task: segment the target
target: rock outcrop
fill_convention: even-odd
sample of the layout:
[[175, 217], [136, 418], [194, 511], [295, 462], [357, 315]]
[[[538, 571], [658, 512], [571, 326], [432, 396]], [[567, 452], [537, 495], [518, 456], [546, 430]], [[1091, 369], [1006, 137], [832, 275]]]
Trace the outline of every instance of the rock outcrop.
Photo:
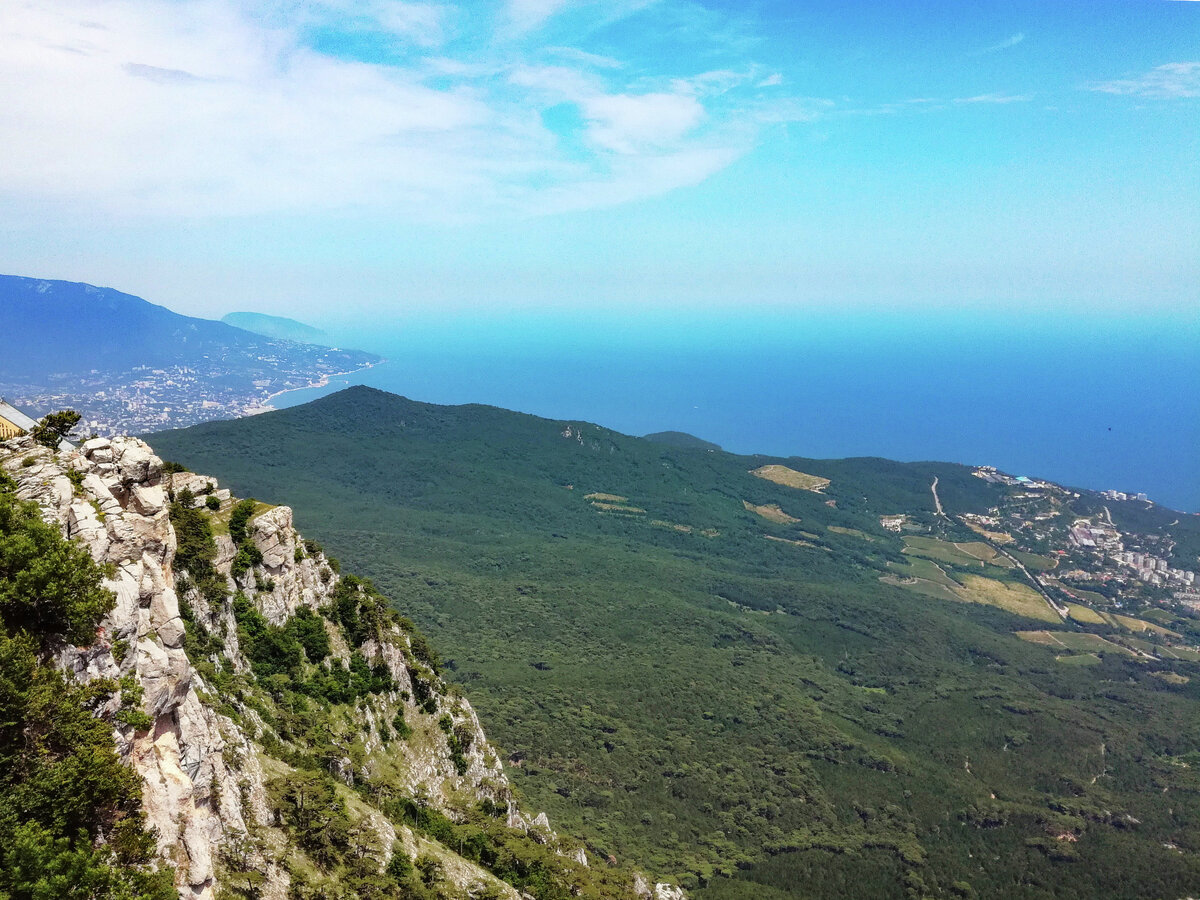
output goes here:
[[[162, 464], [147, 445], [135, 438], [93, 439], [74, 450], [57, 454], [22, 437], [0, 445], [0, 467], [17, 482], [19, 497], [37, 502], [45, 518], [82, 543], [109, 572], [106, 583], [117, 599], [89, 647], [61, 647], [56, 662], [77, 679], [112, 678], [139, 695], [149, 728], [114, 724], [115, 746], [141, 776], [146, 820], [155, 829], [160, 857], [175, 865], [182, 900], [215, 900], [225, 873], [253, 870], [258, 897], [286, 900], [289, 890], [288, 847], [270, 797], [269, 768], [276, 776], [289, 767], [263, 747], [287, 747], [289, 739], [251, 701], [224, 695], [205, 679], [237, 677], [252, 685], [254, 664], [241, 647], [234, 599], [251, 604], [268, 626], [283, 626], [307, 609], [326, 631], [331, 651], [321, 664], [329, 673], [366, 665], [387, 685], [347, 706], [357, 740], [328, 761], [328, 771], [347, 785], [380, 783], [455, 820], [466, 803], [502, 810], [508, 824], [581, 866], [588, 866], [584, 848], [563, 844], [542, 814], [532, 818], [520, 810], [502, 765], [468, 700], [446, 688], [414, 650], [412, 638], [396, 620], [388, 618], [354, 648], [328, 617], [335, 601], [364, 588], [341, 578], [334, 562], [296, 532], [289, 507], [262, 507], [246, 523], [246, 539], [257, 552], [258, 561], [234, 578], [239, 550], [227, 534], [216, 533], [209, 590], [177, 565], [177, 541], [169, 507], [176, 498], [218, 522], [227, 522], [233, 499], [210, 477], [188, 473], [164, 474]], [[517, 897], [517, 892], [476, 865], [360, 803], [357, 821], [375, 834], [381, 871], [395, 852], [436, 856], [443, 876], [466, 890], [490, 883], [503, 896]], [[201, 650], [187, 643], [192, 633], [220, 639]], [[670, 885], [656, 885], [656, 896], [676, 898]], [[394, 728], [402, 726], [412, 739], [395, 740]]]

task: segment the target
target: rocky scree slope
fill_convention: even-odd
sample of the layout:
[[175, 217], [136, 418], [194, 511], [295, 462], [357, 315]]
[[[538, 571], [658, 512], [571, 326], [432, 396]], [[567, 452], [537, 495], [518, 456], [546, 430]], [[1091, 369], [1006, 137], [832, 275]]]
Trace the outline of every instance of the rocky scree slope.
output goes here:
[[683, 897], [671, 884], [649, 885], [641, 874], [609, 866], [589, 868], [585, 850], [552, 832], [544, 814], [532, 818], [520, 810], [495, 749], [490, 746], [467, 699], [440, 678], [437, 656], [407, 620], [395, 614], [369, 583], [340, 573], [337, 563], [294, 531], [291, 509], [234, 500], [209, 477], [168, 471], [147, 445], [134, 438], [92, 439], [73, 451], [56, 453], [20, 437], [0, 445], [0, 468], [18, 483], [18, 497], [38, 503], [44, 517], [83, 545], [110, 573], [106, 583], [117, 599], [89, 646], [62, 646], [55, 663], [79, 681], [115, 678], [123, 687], [101, 716], [140, 700], [142, 714], [127, 725], [113, 720], [115, 747], [142, 779], [143, 806], [162, 860], [174, 866], [180, 898], [260, 897], [269, 900], [346, 897]]

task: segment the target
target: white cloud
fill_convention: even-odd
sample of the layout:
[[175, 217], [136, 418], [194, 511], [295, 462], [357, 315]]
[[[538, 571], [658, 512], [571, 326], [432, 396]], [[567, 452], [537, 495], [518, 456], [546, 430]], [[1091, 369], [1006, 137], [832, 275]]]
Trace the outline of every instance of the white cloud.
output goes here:
[[1175, 99], [1200, 97], [1200, 62], [1193, 61], [1164, 64], [1134, 78], [1091, 83], [1086, 86], [1089, 90], [1111, 94], [1136, 96], [1154, 99]]
[[992, 53], [1011, 48], [1021, 43], [1026, 39], [1026, 35], [1022, 32], [1018, 32], [999, 42], [976, 51], [976, 55], [980, 55]]
[[566, 0], [509, 0], [506, 12], [509, 24], [513, 32], [519, 35], [538, 29], [566, 5]]
[[589, 124], [588, 137], [595, 145], [623, 154], [632, 154], [648, 147], [663, 147], [676, 142], [699, 124], [705, 115], [703, 106], [691, 95], [672, 93], [651, 93], [640, 95], [602, 95], [585, 99], [581, 105]]
[[783, 77], [781, 73], [773, 73], [773, 74], [758, 82], [757, 86], [761, 88], [768, 87], [778, 86], [783, 84]]
[[618, 69], [623, 68], [625, 64], [614, 57], [596, 54], [584, 51], [574, 47], [547, 47], [546, 52], [551, 55], [592, 68], [603, 69]]
[[401, 40], [425, 47], [440, 46], [446, 38], [447, 21], [452, 11], [451, 7], [442, 4], [404, 0], [309, 0], [289, 12], [314, 24], [345, 29], [357, 29], [365, 31], [381, 31]]
[[[0, 110], [0, 220], [45, 203], [77, 209], [80, 216], [199, 217], [367, 208], [401, 218], [470, 218], [623, 202], [696, 183], [754, 147], [757, 128], [770, 121], [807, 121], [809, 113], [766, 116], [748, 81], [759, 78], [753, 67], [715, 70], [680, 79], [628, 71], [616, 60], [565, 47], [521, 49], [480, 39], [465, 53], [451, 40], [464, 21], [454, 9], [434, 4], [326, 0], [321, 4], [278, 5], [270, 17], [246, 14], [245, 0], [15, 0], [0, 32], [0, 83], [11, 87]], [[351, 38], [366, 31], [437, 52], [393, 64], [365, 63], [312, 49], [310, 35], [352, 7]], [[580, 116], [572, 134], [549, 131], [541, 112], [564, 101], [575, 105]], [[543, 66], [548, 53], [564, 64]]]
[[956, 104], [1005, 104], [1027, 102], [1032, 99], [1032, 95], [1020, 95], [1001, 93], [989, 93], [963, 98], [955, 98], [952, 102]]

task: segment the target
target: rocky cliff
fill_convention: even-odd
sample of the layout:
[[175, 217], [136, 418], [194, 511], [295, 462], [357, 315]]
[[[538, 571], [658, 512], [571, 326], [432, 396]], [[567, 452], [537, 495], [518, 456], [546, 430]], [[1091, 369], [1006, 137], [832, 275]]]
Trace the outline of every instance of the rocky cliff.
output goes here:
[[144, 717], [129, 725], [113, 721], [115, 746], [141, 778], [143, 805], [162, 860], [173, 865], [181, 898], [253, 897], [420, 896], [396, 891], [405, 884], [432, 897], [680, 896], [667, 884], [651, 889], [640, 873], [588, 869], [585, 849], [553, 833], [544, 817], [523, 812], [468, 700], [440, 678], [437, 658], [419, 634], [362, 580], [340, 574], [338, 564], [296, 532], [289, 508], [235, 500], [210, 477], [169, 472], [146, 444], [133, 438], [92, 439], [74, 451], [54, 453], [22, 437], [0, 446], [0, 466], [18, 483], [18, 492], [105, 566], [116, 603], [89, 646], [60, 648], [56, 663], [79, 680], [115, 678], [123, 687], [101, 716], [139, 699]]

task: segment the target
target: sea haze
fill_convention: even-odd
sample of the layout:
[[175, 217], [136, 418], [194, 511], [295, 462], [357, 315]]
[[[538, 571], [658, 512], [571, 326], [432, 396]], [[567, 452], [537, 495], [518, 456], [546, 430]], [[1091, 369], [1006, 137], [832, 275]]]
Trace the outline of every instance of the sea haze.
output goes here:
[[586, 419], [633, 435], [664, 430], [684, 430], [736, 452], [817, 457], [880, 456], [907, 461], [931, 459], [994, 465], [1008, 471], [1082, 487], [1142, 492], [1166, 506], [1200, 512], [1200, 326], [1195, 317], [1051, 319], [1037, 312], [989, 315], [856, 313], [843, 315], [705, 316], [696, 321], [678, 314], [627, 317], [570, 315], [440, 320], [406, 318], [359, 328], [324, 326], [342, 342], [387, 356], [389, 362], [321, 388], [277, 397], [276, 406], [296, 405], [350, 384], [366, 384], [427, 402], [489, 404], [558, 419]]

